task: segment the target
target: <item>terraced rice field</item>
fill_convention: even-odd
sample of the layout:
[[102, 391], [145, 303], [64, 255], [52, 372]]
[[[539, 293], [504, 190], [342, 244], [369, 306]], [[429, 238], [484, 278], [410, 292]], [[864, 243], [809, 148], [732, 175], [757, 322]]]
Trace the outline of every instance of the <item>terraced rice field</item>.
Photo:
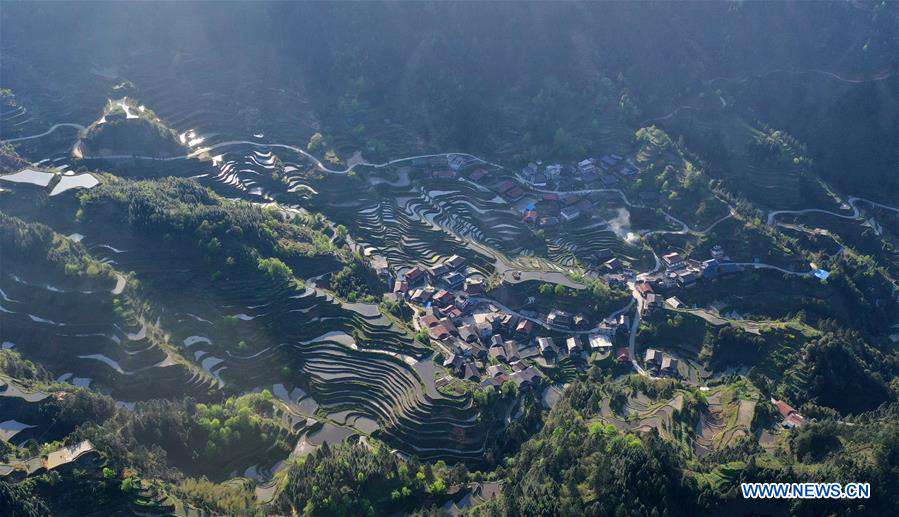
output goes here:
[[684, 398], [683, 394], [679, 393], [667, 400], [653, 401], [641, 391], [628, 397], [621, 414], [614, 413], [609, 406], [608, 400], [604, 400], [601, 412], [601, 417], [604, 422], [613, 424], [618, 428], [625, 431], [631, 431], [648, 432], [653, 429], [657, 430], [662, 437], [674, 440], [680, 439], [674, 434], [677, 424], [673, 419], [674, 413], [683, 410]]
[[[318, 411], [326, 413], [328, 419], [354, 432], [375, 433], [401, 450], [431, 458], [477, 460], [485, 434], [467, 397], [449, 397], [436, 392], [430, 352], [394, 326], [374, 306], [342, 304], [311, 288], [298, 289], [284, 285], [274, 285], [239, 274], [220, 280], [213, 287], [191, 259], [156, 255], [146, 250], [109, 252], [105, 258], [135, 272], [145, 283], [151, 283], [155, 294], [186, 285], [197, 286], [186, 290], [182, 287], [176, 300], [167, 300], [159, 325], [165, 328], [172, 343], [180, 344], [181, 353], [200, 366], [205, 375], [211, 376], [221, 389], [244, 391], [269, 386], [274, 378], [307, 394], [297, 413], [312, 416]], [[137, 243], [116, 243], [115, 249], [134, 250]], [[457, 439], [450, 445], [443, 439], [448, 427]], [[246, 351], [234, 351], [237, 340], [246, 343]], [[156, 265], [162, 263], [168, 264], [164, 278]]]
[[[114, 316], [112, 286], [97, 286], [95, 290], [78, 291], [35, 281], [6, 268], [0, 282], [4, 296], [0, 320], [5, 338], [27, 357], [37, 359], [62, 381], [110, 392], [116, 398], [127, 401], [186, 394], [207, 399], [212, 384], [211, 378], [186, 364], [177, 356], [147, 339], [147, 326], [139, 327]], [[156, 386], [155, 390], [148, 390], [150, 385]]]
[[610, 249], [617, 257], [630, 263], [638, 269], [648, 267], [652, 264], [652, 255], [646, 250], [635, 245], [629, 243], [611, 230], [605, 222], [592, 222], [585, 225], [580, 225], [576, 231], [569, 231], [561, 232], [551, 240], [548, 250], [550, 261], [570, 267], [578, 266], [586, 268], [593, 262], [593, 258], [600, 249]]
[[700, 413], [700, 418], [696, 425], [694, 448], [695, 453], [701, 456], [733, 445], [737, 439], [752, 435], [751, 426], [754, 417], [757, 398], [749, 398], [735, 397], [733, 392], [728, 386], [716, 388], [707, 398], [708, 405], [705, 411]]

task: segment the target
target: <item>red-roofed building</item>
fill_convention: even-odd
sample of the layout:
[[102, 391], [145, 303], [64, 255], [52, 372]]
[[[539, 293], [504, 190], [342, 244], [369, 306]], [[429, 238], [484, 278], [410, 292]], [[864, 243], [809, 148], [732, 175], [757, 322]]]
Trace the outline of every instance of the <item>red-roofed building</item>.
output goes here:
[[448, 330], [442, 325], [435, 325], [434, 327], [430, 327], [428, 331], [430, 338], [438, 340], [443, 340], [449, 338], [450, 334]]
[[505, 197], [511, 201], [515, 201], [522, 198], [525, 193], [520, 187], [516, 186], [510, 189], [505, 193]]
[[649, 294], [655, 293], [654, 292], [651, 285], [647, 282], [640, 282], [636, 284], [636, 289], [641, 296], [645, 297]]
[[482, 169], [477, 169], [471, 174], [470, 179], [474, 181], [478, 181], [480, 180], [489, 174], [486, 170]]
[[454, 300], [454, 296], [449, 292], [443, 289], [441, 289], [434, 295], [433, 300], [441, 305], [446, 305], [451, 304]]
[[629, 352], [628, 347], [622, 347], [617, 350], [616, 354], [616, 358], [619, 363], [626, 363], [630, 361]]
[[433, 178], [447, 179], [451, 179], [455, 178], [456, 173], [452, 170], [440, 170], [433, 173]]
[[422, 327], [429, 328], [433, 327], [439, 324], [439, 319], [431, 313], [430, 315], [426, 315], [421, 317], [419, 321]]
[[515, 187], [515, 183], [510, 180], [505, 180], [497, 185], [497, 189], [500, 194], [504, 194], [511, 190]]
[[405, 272], [404, 277], [406, 281], [410, 285], [412, 285], [423, 278], [425, 274], [424, 270], [417, 266]]
[[785, 402], [777, 400], [772, 398], [771, 401], [774, 404], [778, 411], [784, 419], [783, 425], [786, 427], [798, 427], [804, 425], [805, 421], [804, 417], [800, 414], [791, 406]]
[[460, 318], [462, 316], [462, 312], [459, 308], [454, 305], [450, 305], [444, 309], [443, 312], [447, 317], [454, 319]]

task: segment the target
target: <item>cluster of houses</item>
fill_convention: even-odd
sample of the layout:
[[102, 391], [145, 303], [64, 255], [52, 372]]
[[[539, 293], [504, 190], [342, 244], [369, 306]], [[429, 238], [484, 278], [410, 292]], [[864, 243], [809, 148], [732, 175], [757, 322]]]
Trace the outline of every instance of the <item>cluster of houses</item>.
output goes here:
[[[416, 266], [408, 269], [394, 281], [393, 293], [405, 296], [418, 304], [427, 304], [432, 298], [437, 297], [441, 300], [449, 300], [449, 291], [455, 291], [462, 288], [467, 295], [479, 295], [484, 293], [484, 278], [479, 275], [466, 276], [462, 267], [465, 263], [465, 259], [456, 254], [432, 266], [428, 267]], [[434, 286], [443, 286], [442, 290]]]
[[645, 369], [654, 370], [661, 375], [674, 376], [678, 376], [678, 359], [675, 358], [658, 350], [649, 348], [645, 351], [644, 360]]
[[418, 315], [416, 324], [444, 354], [443, 365], [457, 377], [477, 381], [487, 376], [487, 384], [497, 387], [507, 380], [513, 381], [520, 387], [533, 387], [543, 375], [528, 362], [523, 361], [518, 349], [519, 343], [527, 343], [534, 329], [533, 321], [504, 312], [491, 304], [473, 301], [472, 297], [484, 294], [484, 278], [478, 273], [466, 275], [464, 258], [454, 255], [430, 267], [414, 267], [405, 271], [395, 282], [393, 293], [414, 307]]
[[527, 181], [537, 187], [545, 187], [552, 184], [557, 185], [582, 183], [584, 186], [591, 187], [601, 184], [604, 188], [615, 188], [619, 186], [621, 180], [633, 177], [639, 172], [632, 158], [625, 158], [616, 154], [609, 154], [598, 158], [586, 158], [575, 165], [549, 164], [544, 166], [542, 162], [532, 162], [522, 169], [521, 176]]
[[636, 289], [643, 299], [645, 307], [649, 308], [662, 305], [664, 301], [658, 291], [664, 291], [676, 288], [688, 288], [693, 286], [702, 279], [710, 279], [727, 274], [736, 273], [743, 270], [743, 266], [729, 261], [720, 245], [716, 245], [711, 249], [712, 258], [702, 261], [685, 258], [680, 252], [674, 251], [664, 254], [661, 258], [665, 266], [665, 270], [642, 281], [636, 283]]
[[585, 352], [593, 352], [601, 354], [606, 354], [611, 352], [612, 346], [612, 334], [600, 331], [596, 333], [588, 335], [585, 340], [575, 335], [567, 337], [563, 345], [557, 345], [551, 337], [537, 337], [536, 342], [540, 354], [548, 364], [560, 358], [566, 356], [573, 357], [582, 355]]
[[595, 209], [594, 204], [602, 195], [594, 195], [593, 199], [575, 194], [570, 194], [561, 196], [553, 193], [545, 193], [525, 205], [520, 211], [523, 221], [531, 226], [546, 227], [555, 226], [561, 223], [568, 223], [576, 220], [584, 216], [591, 216]]
[[[480, 383], [483, 388], [497, 388], [509, 380], [522, 389], [534, 388], [544, 376], [532, 363], [539, 358], [543, 364], [553, 364], [559, 357], [580, 355], [582, 351], [611, 352], [613, 336], [622, 328], [627, 328], [629, 318], [624, 315], [604, 320], [585, 339], [573, 335], [558, 347], [549, 337], [534, 338], [536, 317], [514, 314], [478, 297], [485, 289], [483, 276], [475, 272], [467, 275], [464, 258], [454, 255], [428, 267], [415, 266], [399, 275], [394, 285], [394, 296], [414, 309], [416, 313], [415, 325], [419, 332], [426, 333], [434, 347], [441, 351], [444, 366], [451, 375], [438, 380], [438, 386], [449, 384], [454, 377]], [[586, 316], [553, 309], [545, 318], [546, 325], [560, 331], [576, 328], [587, 329], [590, 325]]]
[[423, 157], [419, 157], [412, 160], [412, 166], [421, 169], [425, 175], [435, 178], [451, 179], [458, 178], [460, 171], [481, 161], [471, 155], [451, 154], [448, 155], [439, 155]]

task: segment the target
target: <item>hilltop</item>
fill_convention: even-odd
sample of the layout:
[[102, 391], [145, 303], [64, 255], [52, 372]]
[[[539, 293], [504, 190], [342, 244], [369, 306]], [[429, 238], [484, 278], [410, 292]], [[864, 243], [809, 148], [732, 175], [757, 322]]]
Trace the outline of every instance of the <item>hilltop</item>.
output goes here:
[[125, 98], [118, 100], [109, 100], [104, 110], [103, 115], [86, 129], [83, 137], [76, 147], [76, 157], [132, 155], [166, 158], [185, 154], [185, 149], [181, 144], [175, 131], [168, 127], [154, 112], [142, 105], [137, 105]]

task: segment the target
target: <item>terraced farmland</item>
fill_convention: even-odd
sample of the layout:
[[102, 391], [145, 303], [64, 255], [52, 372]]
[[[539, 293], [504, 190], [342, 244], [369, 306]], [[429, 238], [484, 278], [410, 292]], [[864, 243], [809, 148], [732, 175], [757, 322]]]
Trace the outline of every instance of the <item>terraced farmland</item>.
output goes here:
[[[476, 420], [477, 414], [467, 397], [448, 398], [435, 390], [428, 349], [413, 341], [372, 306], [343, 304], [316, 290], [273, 283], [246, 274], [218, 280], [213, 286], [190, 258], [179, 258], [164, 250], [156, 254], [145, 251], [137, 252], [125, 251], [114, 254], [118, 265], [134, 271], [165, 302], [160, 324], [167, 329], [172, 343], [181, 343], [182, 354], [194, 360], [222, 389], [243, 391], [271, 385], [274, 380], [300, 388], [329, 420], [367, 434], [374, 433], [398, 448], [422, 457], [469, 460], [477, 459], [485, 431]], [[451, 445], [441, 438], [449, 427], [458, 438]], [[163, 297], [178, 285], [191, 285], [190, 289], [179, 288], [177, 299]], [[133, 243], [116, 243], [115, 249], [136, 249]], [[165, 263], [169, 271], [162, 275], [156, 264]], [[245, 342], [246, 350], [234, 346]], [[304, 414], [315, 417], [316, 410]]]
[[707, 406], [705, 410], [700, 413], [700, 417], [696, 427], [695, 452], [701, 456], [733, 445], [741, 438], [752, 436], [752, 424], [755, 414], [755, 407], [759, 399], [759, 394], [753, 390], [746, 391], [746, 383], [741, 381], [734, 385], [726, 385], [717, 387], [706, 393]]

